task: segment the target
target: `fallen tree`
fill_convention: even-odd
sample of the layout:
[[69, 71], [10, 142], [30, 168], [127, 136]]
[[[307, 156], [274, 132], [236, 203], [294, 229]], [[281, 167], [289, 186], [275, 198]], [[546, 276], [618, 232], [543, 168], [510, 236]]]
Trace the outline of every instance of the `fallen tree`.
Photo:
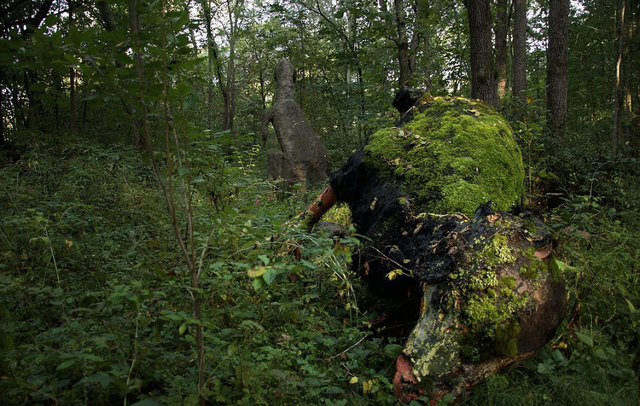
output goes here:
[[311, 228], [336, 201], [349, 203], [357, 232], [369, 238], [355, 256], [353, 264], [375, 293], [399, 302], [412, 301], [421, 305], [420, 316], [396, 363], [395, 390], [400, 400], [407, 401], [424, 393], [433, 398], [448, 392], [461, 397], [467, 387], [478, 382], [486, 375], [528, 357], [551, 338], [564, 315], [566, 296], [563, 280], [552, 259], [553, 242], [542, 224], [533, 217], [507, 213], [519, 204], [524, 194], [522, 158], [509, 126], [494, 110], [480, 102], [461, 98], [432, 98], [426, 95], [405, 112], [397, 127], [380, 130], [331, 177], [330, 185], [311, 206], [304, 219]]

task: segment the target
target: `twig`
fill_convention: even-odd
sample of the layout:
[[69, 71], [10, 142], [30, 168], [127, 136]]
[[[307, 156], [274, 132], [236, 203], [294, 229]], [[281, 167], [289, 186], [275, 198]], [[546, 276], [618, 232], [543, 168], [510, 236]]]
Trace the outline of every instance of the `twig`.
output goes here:
[[136, 324], [134, 337], [133, 350], [133, 357], [128, 373], [126, 383], [125, 395], [124, 397], [123, 406], [127, 406], [128, 397], [127, 397], [132, 373], [135, 366], [136, 361], [137, 357], [137, 345], [139, 328], [139, 324], [140, 312], [138, 312], [136, 318]]
[[342, 356], [348, 352], [349, 351], [361, 344], [366, 338], [370, 336], [370, 334], [366, 334], [366, 335], [362, 337], [362, 338], [352, 345], [340, 353], [325, 359], [326, 362], [330, 361], [334, 359]]
[[48, 241], [49, 248], [53, 262], [54, 267], [56, 275], [58, 285], [62, 284], [61, 283], [59, 273], [55, 256], [52, 246], [50, 237], [49, 236], [46, 226], [42, 225], [41, 226], [44, 231]]
[[209, 242], [216, 230], [216, 227], [212, 227], [212, 230], [210, 234], [207, 238], [205, 242], [204, 247], [202, 250], [199, 261], [197, 271], [197, 277], [199, 278], [203, 267], [203, 263], [205, 255], [208, 250], [208, 246]]

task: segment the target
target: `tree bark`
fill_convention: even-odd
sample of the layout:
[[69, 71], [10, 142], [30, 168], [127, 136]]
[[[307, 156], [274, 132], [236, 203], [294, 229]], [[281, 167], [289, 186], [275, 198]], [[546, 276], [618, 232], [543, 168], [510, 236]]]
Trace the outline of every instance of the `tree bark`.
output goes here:
[[549, 5], [548, 33], [549, 39], [547, 54], [547, 75], [546, 92], [547, 126], [549, 131], [556, 136], [562, 137], [566, 134], [567, 114], [568, 105], [567, 100], [567, 65], [568, 43], [568, 28], [569, 0], [550, 0]]
[[227, 30], [229, 46], [229, 58], [227, 62], [227, 73], [226, 90], [223, 94], [225, 104], [224, 109], [223, 130], [229, 130], [233, 132], [236, 103], [235, 61], [235, 54], [236, 36], [238, 32], [239, 10], [243, 0], [227, 0], [226, 4], [229, 21], [229, 26]]
[[527, 11], [527, 0], [513, 0], [514, 8], [513, 41], [513, 86], [512, 91], [514, 98], [523, 104], [527, 101], [524, 92], [526, 89], [526, 39], [527, 19], [526, 15]]
[[616, 11], [616, 21], [618, 26], [617, 33], [618, 40], [617, 47], [617, 56], [615, 82], [614, 97], [614, 121], [613, 132], [611, 138], [613, 152], [617, 154], [620, 143], [621, 145], [623, 138], [621, 132], [621, 118], [624, 106], [624, 92], [622, 80], [623, 71], [622, 70], [624, 51], [624, 37], [626, 17], [626, 0], [620, 0], [619, 7]]
[[638, 50], [638, 26], [640, 26], [640, 0], [628, 0], [630, 5], [629, 22], [627, 30], [627, 43], [629, 47], [629, 51], [627, 61], [627, 74], [628, 82], [626, 87], [627, 95], [626, 94], [629, 118], [628, 125], [629, 139], [631, 147], [631, 153], [640, 163], [640, 112], [638, 109], [640, 106], [640, 77], [637, 73], [633, 74], [632, 70], [632, 66], [637, 66]]
[[5, 85], [5, 76], [4, 71], [0, 68], [0, 149], [4, 145], [6, 140], [5, 137], [5, 123], [4, 125], [5, 117], [4, 94], [4, 88], [8, 89], [8, 84]]
[[[428, 4], [425, 2], [420, 0], [416, 0], [412, 6], [414, 17], [413, 35], [409, 43], [409, 64], [412, 75], [415, 75], [418, 70], [417, 63], [417, 57], [421, 43], [424, 43], [424, 48], [428, 49], [428, 38], [425, 36], [423, 31], [425, 23], [424, 18], [428, 9]], [[430, 92], [430, 86], [428, 74], [425, 74], [425, 78], [426, 82], [422, 84], [427, 92]], [[425, 68], [425, 73], [427, 73]]]
[[492, 65], [493, 65], [492, 44], [492, 26], [489, 0], [464, 0], [468, 15], [470, 34], [471, 68], [471, 97], [482, 100], [492, 105], [496, 105], [496, 89]]
[[213, 97], [213, 68], [214, 42], [211, 23], [212, 18], [209, 0], [202, 0], [202, 10], [205, 23], [207, 46], [207, 97], [205, 118], [206, 128], [211, 131], [212, 128]]
[[[77, 127], [77, 118], [76, 95], [76, 72], [73, 64], [69, 69], [69, 80], [70, 84], [69, 89], [69, 97], [70, 119], [69, 127], [71, 132], [75, 134]], [[69, 14], [69, 26], [73, 27], [74, 23], [73, 18], [73, 3], [69, 2], [68, 12]]]
[[106, 31], [111, 32], [115, 30], [115, 25], [111, 14], [107, 2], [103, 0], [97, 1], [96, 6], [98, 10], [101, 19], [101, 23]]
[[497, 0], [497, 6], [495, 30], [495, 72], [498, 102], [505, 96], [507, 84], [507, 34], [509, 26], [510, 14], [508, 11], [508, 0]]
[[399, 65], [399, 76], [398, 89], [401, 90], [407, 87], [412, 74], [410, 65], [409, 54], [409, 45], [406, 27], [406, 20], [404, 6], [404, 0], [394, 0], [394, 8], [396, 21], [397, 37], [395, 41], [396, 42]]

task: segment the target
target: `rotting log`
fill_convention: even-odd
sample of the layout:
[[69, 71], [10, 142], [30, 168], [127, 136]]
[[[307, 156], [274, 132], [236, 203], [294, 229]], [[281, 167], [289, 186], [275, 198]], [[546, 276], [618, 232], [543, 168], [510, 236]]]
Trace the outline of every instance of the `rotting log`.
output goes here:
[[417, 321], [396, 362], [395, 393], [403, 403], [424, 394], [433, 399], [446, 393], [462, 398], [467, 388], [478, 383], [487, 375], [527, 358], [550, 340], [565, 314], [566, 294], [562, 276], [553, 265], [553, 241], [540, 222], [530, 215], [508, 213], [522, 200], [524, 172], [520, 153], [509, 126], [493, 109], [480, 102], [461, 98], [433, 98], [425, 96], [406, 112], [397, 127], [380, 130], [331, 177], [330, 184], [302, 217], [310, 229], [336, 201], [348, 202], [357, 232], [368, 237], [351, 262], [374, 292], [401, 304], [410, 300], [422, 304]]

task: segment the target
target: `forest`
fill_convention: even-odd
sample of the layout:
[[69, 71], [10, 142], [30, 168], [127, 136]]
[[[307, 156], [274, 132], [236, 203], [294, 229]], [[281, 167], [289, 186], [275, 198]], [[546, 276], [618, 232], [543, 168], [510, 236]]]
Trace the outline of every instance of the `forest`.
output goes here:
[[[3, 0], [0, 4], [0, 404], [5, 405], [431, 405], [637, 405], [640, 401], [640, 6], [639, 0]], [[509, 339], [519, 307], [513, 277], [474, 279], [470, 268], [448, 276], [476, 283], [459, 291], [492, 304], [478, 312], [457, 309], [463, 322], [454, 338], [466, 363], [499, 359], [501, 365], [445, 392], [433, 389], [452, 382], [453, 376], [402, 381], [415, 387], [410, 397], [397, 393], [402, 357], [421, 345], [415, 336], [433, 294], [424, 282], [420, 308], [408, 313], [397, 298], [380, 296], [365, 278], [375, 265], [357, 260], [386, 238], [391, 251], [416, 245], [428, 223], [433, 237], [452, 229], [446, 248], [433, 243], [421, 254], [430, 265], [461, 250], [478, 251], [478, 226], [492, 230], [488, 241], [506, 264], [543, 263], [554, 283], [561, 281], [564, 312], [542, 344], [526, 354]], [[359, 178], [353, 200], [373, 190], [397, 191], [395, 181], [443, 190], [477, 175], [479, 169], [406, 162], [411, 147], [438, 145], [439, 139], [418, 137], [401, 147], [383, 137], [412, 137], [419, 118], [432, 113], [432, 127], [461, 106], [465, 109], [447, 129], [488, 117], [464, 159], [504, 165], [492, 179], [495, 196], [473, 200], [463, 190], [461, 206], [431, 206], [411, 219], [414, 239], [371, 233], [362, 225], [387, 202], [377, 197], [358, 213], [349, 196], [323, 214], [330, 226], [312, 228], [308, 218], [335, 187], [358, 161], [391, 166], [393, 170]], [[522, 223], [534, 217], [548, 235], [543, 248], [526, 246]], [[408, 259], [384, 272], [382, 283], [416, 280]], [[314, 148], [322, 160], [318, 174], [299, 175], [301, 156]], [[481, 335], [506, 343], [505, 350], [468, 344]], [[417, 209], [419, 197], [389, 194], [398, 205]], [[303, 132], [311, 138], [288, 145], [286, 137]], [[466, 235], [476, 236], [474, 244], [449, 246]], [[382, 231], [401, 223], [390, 214]], [[516, 240], [529, 259], [522, 260], [513, 245]], [[497, 145], [512, 132], [512, 144]], [[473, 302], [461, 296], [452, 306]], [[511, 192], [504, 202], [493, 197]], [[493, 308], [499, 321], [487, 319]], [[488, 199], [499, 212], [488, 211]]]

